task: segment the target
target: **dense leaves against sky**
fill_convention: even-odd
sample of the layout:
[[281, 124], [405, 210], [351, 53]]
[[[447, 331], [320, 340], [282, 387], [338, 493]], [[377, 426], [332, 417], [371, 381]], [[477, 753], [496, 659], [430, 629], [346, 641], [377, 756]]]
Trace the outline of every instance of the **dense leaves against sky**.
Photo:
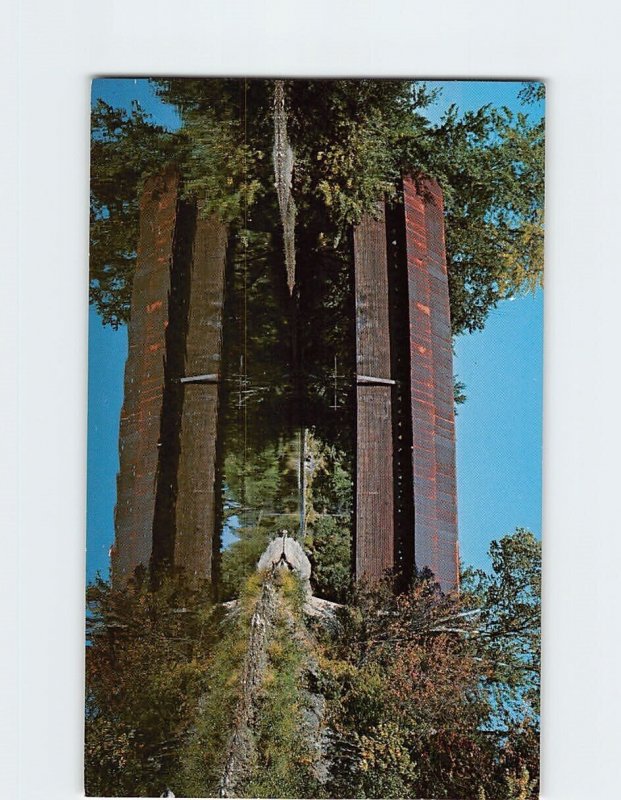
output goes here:
[[[294, 153], [293, 188], [299, 226], [305, 218], [305, 206], [324, 207], [327, 231], [342, 231], [372, 207], [380, 195], [395, 196], [402, 173], [437, 177], [445, 193], [447, 244], [453, 327], [455, 333], [481, 328], [490, 309], [502, 298], [538, 286], [542, 278], [543, 181], [544, 159], [543, 122], [488, 106], [462, 115], [452, 106], [438, 125], [433, 125], [420, 113], [433, 99], [424, 84], [410, 81], [349, 80], [286, 81], [288, 128]], [[91, 180], [92, 239], [91, 262], [91, 299], [107, 324], [118, 325], [127, 321], [137, 238], [137, 197], [143, 178], [172, 161], [181, 168], [186, 196], [198, 198], [207, 213], [215, 211], [234, 228], [245, 228], [250, 216], [275, 207], [273, 168], [273, 81], [233, 79], [160, 79], [155, 82], [160, 97], [177, 108], [183, 124], [174, 134], [153, 123], [136, 105], [130, 115], [100, 101], [94, 105]], [[527, 85], [523, 97], [525, 103], [540, 99], [541, 87]]]
[[408, 591], [395, 595], [389, 582], [382, 586], [358, 587], [339, 617], [339, 624], [322, 643], [323, 689], [328, 699], [334, 760], [328, 796], [512, 799], [529, 800], [538, 796], [538, 706], [540, 637], [539, 616], [540, 545], [529, 531], [519, 530], [491, 545], [493, 572], [469, 577], [460, 595], [442, 596], [431, 578], [421, 574]]
[[129, 115], [122, 110], [116, 109], [100, 100], [92, 109], [90, 260], [90, 295], [105, 323], [116, 326], [127, 321], [138, 236], [138, 195], [144, 177], [159, 170], [163, 165], [176, 157], [178, 150], [177, 139], [159, 126], [153, 124], [136, 103]]

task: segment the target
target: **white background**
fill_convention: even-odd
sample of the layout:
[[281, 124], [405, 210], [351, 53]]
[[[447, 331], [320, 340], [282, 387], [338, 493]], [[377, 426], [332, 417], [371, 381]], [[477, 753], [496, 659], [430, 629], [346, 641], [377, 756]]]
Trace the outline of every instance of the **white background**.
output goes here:
[[[10, 0], [3, 10], [3, 102], [2, 261], [0, 267], [2, 440], [2, 569], [0, 612], [8, 639], [2, 651], [0, 742], [0, 797], [40, 800], [81, 797], [83, 611], [86, 432], [87, 275], [89, 77], [96, 75], [351, 75], [450, 78], [545, 78], [548, 90], [548, 145], [545, 340], [545, 407], [543, 796], [549, 800], [616, 798], [620, 797], [621, 737], [619, 586], [621, 582], [620, 469], [618, 318], [621, 278], [618, 254], [621, 125], [619, 41], [621, 15], [614, 2], [463, 0], [388, 0], [240, 1], [172, 0]], [[19, 518], [13, 500], [19, 494]], [[16, 472], [19, 439], [19, 483]]]

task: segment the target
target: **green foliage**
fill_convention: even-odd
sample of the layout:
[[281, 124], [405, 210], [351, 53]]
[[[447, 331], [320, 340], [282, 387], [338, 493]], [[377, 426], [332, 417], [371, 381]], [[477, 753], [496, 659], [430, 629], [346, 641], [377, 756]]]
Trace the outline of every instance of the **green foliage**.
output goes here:
[[[257, 452], [229, 452], [225, 460], [224, 472], [225, 480], [225, 501], [228, 516], [237, 516], [240, 523], [235, 530], [236, 540], [222, 552], [221, 565], [221, 593], [224, 600], [237, 596], [245, 580], [254, 573], [259, 558], [269, 542], [282, 528], [295, 532], [299, 526], [297, 476], [299, 443], [297, 437], [289, 441], [278, 440]], [[278, 517], [273, 513], [279, 509]]]
[[244, 608], [256, 586], [247, 585], [245, 595], [240, 602], [243, 610], [232, 618], [223, 620], [218, 641], [213, 651], [213, 655], [205, 675], [205, 691], [192, 722], [191, 733], [181, 753], [182, 767], [176, 777], [175, 785], [180, 787], [183, 796], [216, 796], [233, 723], [236, 705], [239, 695], [239, 685], [247, 646], [251, 614]]
[[374, 212], [378, 199], [385, 195], [394, 196], [403, 168], [404, 142], [424, 127], [423, 118], [415, 114], [416, 110], [425, 107], [432, 99], [424, 84], [414, 84], [408, 81], [380, 80], [343, 80], [323, 81], [289, 81], [292, 141], [296, 159], [294, 193], [303, 203], [306, 196], [319, 198], [338, 228], [359, 221], [364, 212]]
[[262, 205], [274, 207], [273, 170], [271, 158], [273, 125], [271, 115], [273, 81], [237, 79], [157, 79], [152, 82], [159, 96], [166, 102], [175, 106], [182, 119], [181, 137], [187, 142], [183, 163], [184, 189], [185, 196], [197, 198], [205, 214], [216, 213], [226, 222], [241, 230], [245, 230], [253, 207], [259, 199]]
[[312, 580], [315, 594], [320, 597], [339, 602], [344, 600], [351, 585], [351, 565], [352, 561], [351, 542], [351, 532], [349, 527], [342, 518], [327, 516], [318, 516], [308, 529], [306, 546], [312, 566]]
[[541, 82], [525, 82], [519, 94], [520, 100], [526, 105], [545, 101], [545, 84]]
[[531, 779], [527, 769], [523, 768], [519, 773], [515, 774], [508, 773], [506, 781], [507, 783], [507, 800], [529, 800], [537, 794], [538, 779]]
[[[89, 795], [158, 795], [167, 784], [185, 796], [216, 795], [235, 726], [246, 703], [252, 706], [250, 735], [252, 757], [241, 792], [246, 797], [475, 797], [490, 800], [533, 800], [537, 796], [540, 545], [530, 532], [520, 529], [491, 545], [492, 572], [466, 571], [460, 595], [444, 596], [429, 576], [419, 576], [406, 592], [395, 594], [390, 580], [370, 586], [356, 584], [333, 626], [315, 626], [316, 641], [303, 623], [303, 591], [295, 575], [284, 570], [272, 577], [276, 603], [264, 608], [267, 574], [254, 573], [243, 582], [238, 603], [224, 615], [216, 612], [205, 593], [190, 590], [179, 578], [170, 578], [154, 591], [138, 578], [129, 592], [114, 592], [101, 580], [88, 588], [87, 657], [86, 784]], [[327, 709], [331, 761], [327, 786], [317, 783], [313, 733], [307, 722], [309, 669], [311, 664]], [[259, 609], [269, 628], [257, 678], [248, 684], [247, 662], [254, 615]]]
[[[431, 175], [438, 179], [445, 194], [446, 234], [453, 333], [481, 329], [489, 310], [503, 298], [536, 288], [542, 281], [544, 136], [543, 122], [532, 123], [526, 115], [488, 107], [461, 115], [453, 105], [438, 125], [431, 125], [420, 113], [433, 98], [422, 82], [359, 80], [286, 81], [286, 96], [290, 135], [295, 155], [293, 189], [302, 228], [316, 206], [323, 208], [325, 232], [337, 231], [337, 244], [346, 227], [374, 208], [381, 195], [395, 198], [401, 174]], [[136, 238], [136, 208], [141, 176], [173, 160], [183, 174], [185, 195], [197, 198], [207, 213], [216, 211], [224, 220], [244, 227], [249, 214], [276, 207], [271, 158], [273, 143], [272, 99], [273, 81], [236, 79], [154, 81], [162, 98], [179, 109], [183, 127], [173, 135], [150, 123], [137, 107], [130, 117], [100, 102], [93, 115], [92, 190], [92, 298], [105, 321], [115, 325], [127, 320]], [[541, 84], [527, 84], [522, 95], [525, 103], [541, 100]]]
[[334, 747], [330, 796], [383, 797], [484, 797], [488, 800], [529, 799], [537, 797], [538, 753], [538, 719], [531, 673], [538, 660], [538, 579], [541, 553], [531, 533], [520, 530], [491, 545], [493, 573], [477, 572], [476, 591], [467, 587], [461, 596], [443, 596], [429, 577], [420, 576], [409, 590], [395, 597], [388, 583], [372, 587], [358, 586], [340, 616], [339, 625], [323, 643], [323, 689], [328, 700]]
[[108, 584], [98, 579], [87, 591], [86, 712], [85, 745], [85, 781], [87, 794], [99, 796], [159, 795], [165, 786], [171, 784], [179, 771], [181, 746], [195, 715], [198, 699], [205, 690], [205, 671], [215, 633], [215, 620], [208, 592], [191, 590], [179, 580], [170, 578], [156, 591], [151, 591], [144, 581], [127, 592], [113, 591]]
[[342, 451], [335, 447], [325, 445], [314, 432], [306, 433], [306, 536], [304, 544], [312, 566], [312, 579], [314, 595], [338, 602], [344, 601], [351, 584], [352, 553], [351, 548], [351, 521], [353, 497], [351, 470], [351, 463]]
[[317, 797], [317, 787], [312, 775], [312, 750], [304, 736], [302, 715], [304, 700], [301, 690], [305, 655], [300, 643], [292, 634], [292, 627], [287, 617], [281, 614], [268, 652], [269, 660], [257, 713], [258, 724], [256, 734], [258, 757], [257, 767], [245, 790], [245, 795], [249, 797]]
[[454, 381], [454, 394], [455, 414], [457, 414], [457, 406], [464, 404], [466, 401], [467, 397], [465, 393], [466, 387], [464, 383], [460, 381], [455, 376]]
[[129, 114], [98, 99], [92, 110], [91, 121], [90, 278], [90, 299], [101, 315], [104, 323], [114, 327], [127, 322], [129, 315], [132, 284], [138, 238], [138, 197], [144, 176], [156, 173], [177, 156], [177, 138], [152, 122], [136, 102]]
[[529, 530], [518, 528], [513, 534], [491, 543], [490, 550], [493, 572], [489, 575], [481, 570], [466, 569], [462, 581], [464, 601], [469, 607], [481, 609], [477, 645], [480, 655], [495, 666], [488, 679], [503, 695], [498, 704], [510, 715], [515, 712], [515, 703], [528, 715], [536, 717], [539, 711], [541, 641], [540, 637], [541, 544]]
[[297, 524], [297, 516], [292, 514], [291, 518], [279, 518], [278, 523], [272, 518], [260, 517], [254, 525], [243, 525], [235, 530], [236, 540], [228, 547], [222, 551], [221, 560], [221, 583], [220, 590], [223, 601], [238, 597], [245, 581], [254, 573], [258, 561], [269, 541], [277, 535], [281, 524], [286, 528], [287, 522]]
[[[312, 520], [314, 514], [332, 514], [345, 516], [351, 512], [353, 500], [353, 488], [351, 459], [342, 450], [326, 444], [313, 434], [311, 443], [307, 450], [307, 462], [312, 460], [312, 476], [307, 481], [310, 491], [309, 501], [312, 507], [309, 516]], [[307, 463], [307, 475], [309, 471]]]
[[[254, 572], [258, 560], [268, 543], [283, 528], [295, 535], [299, 526], [297, 473], [299, 456], [299, 437], [288, 442], [279, 441], [269, 445], [259, 452], [246, 453], [232, 452], [226, 455], [224, 470], [226, 484], [225, 501], [228, 516], [237, 516], [241, 524], [235, 530], [236, 540], [221, 552], [221, 591], [224, 599], [236, 597], [243, 582]], [[306, 537], [304, 545], [311, 561], [314, 591], [318, 596], [337, 601], [344, 599], [351, 582], [351, 527], [352, 485], [350, 467], [341, 451], [326, 446], [308, 433], [306, 456]], [[278, 517], [269, 512], [281, 508]], [[248, 509], [244, 514], [239, 508]]]
[[508, 109], [496, 109], [486, 106], [478, 111], [461, 114], [453, 104], [437, 127], [429, 126], [424, 136], [412, 141], [412, 159], [418, 158], [425, 166], [424, 171], [438, 180], [444, 192], [447, 254], [453, 333], [482, 329], [489, 310], [502, 299], [535, 289], [542, 284], [543, 268], [544, 132], [543, 120], [532, 124], [526, 114], [513, 115]]
[[359, 765], [360, 797], [380, 797], [384, 798], [405, 797], [417, 778], [417, 768], [411, 757], [409, 745], [405, 732], [397, 723], [387, 721], [379, 723], [358, 739], [361, 760]]

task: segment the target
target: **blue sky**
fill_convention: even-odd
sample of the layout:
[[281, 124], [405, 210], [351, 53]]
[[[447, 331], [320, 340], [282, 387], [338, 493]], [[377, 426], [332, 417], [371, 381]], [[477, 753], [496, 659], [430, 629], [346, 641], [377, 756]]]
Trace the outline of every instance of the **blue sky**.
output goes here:
[[[490, 315], [483, 331], [456, 338], [454, 372], [466, 385], [467, 400], [457, 415], [457, 466], [460, 551], [464, 563], [486, 568], [489, 564], [486, 554], [490, 541], [523, 526], [541, 535], [541, 481], [543, 293], [538, 294], [503, 302]], [[87, 516], [87, 578], [92, 579], [98, 571], [106, 578], [109, 567], [108, 551], [114, 536], [113, 520], [118, 466], [118, 427], [122, 401], [124, 365], [127, 353], [127, 335], [125, 327], [116, 331], [104, 326], [92, 306], [89, 315], [89, 374]], [[426, 113], [435, 122], [450, 103], [456, 103], [463, 112], [488, 104], [505, 105], [514, 111], [524, 110], [517, 98], [522, 83], [502, 81], [428, 81], [429, 85], [441, 89], [440, 97]], [[92, 96], [128, 109], [135, 99], [161, 124], [173, 129], [180, 124], [175, 110], [160, 102], [145, 79], [115, 79], [94, 80]], [[536, 105], [528, 113], [541, 115], [544, 107]]]

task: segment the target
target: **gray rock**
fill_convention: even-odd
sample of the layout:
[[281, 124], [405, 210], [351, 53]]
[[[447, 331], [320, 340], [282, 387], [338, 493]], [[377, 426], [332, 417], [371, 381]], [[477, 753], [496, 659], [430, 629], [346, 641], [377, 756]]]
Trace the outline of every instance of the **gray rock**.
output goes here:
[[309, 617], [321, 619], [328, 621], [332, 621], [336, 619], [336, 612], [343, 605], [331, 601], [313, 596], [310, 596], [306, 601], [304, 607], [304, 613]]
[[310, 592], [310, 583], [311, 567], [310, 562], [301, 545], [293, 538], [284, 533], [271, 541], [259, 560], [257, 567], [259, 571], [267, 570], [280, 566], [284, 566], [296, 572], [303, 583], [307, 584]]

